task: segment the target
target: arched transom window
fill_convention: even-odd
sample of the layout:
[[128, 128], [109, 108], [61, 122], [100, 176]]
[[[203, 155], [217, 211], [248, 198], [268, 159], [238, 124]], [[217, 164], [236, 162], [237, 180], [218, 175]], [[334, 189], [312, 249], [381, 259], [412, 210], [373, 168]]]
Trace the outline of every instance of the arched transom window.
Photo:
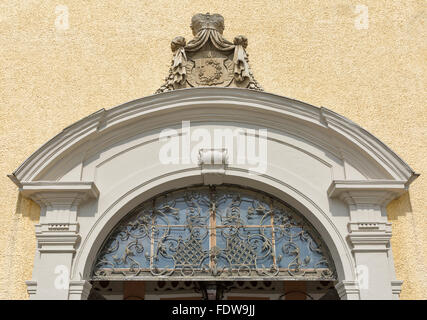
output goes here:
[[214, 187], [200, 186], [173, 191], [156, 197], [143, 203], [130, 212], [114, 229], [105, 241], [98, 254], [93, 270], [92, 280], [137, 279], [171, 278], [178, 279], [274, 279], [335, 280], [334, 267], [326, 246], [310, 223], [296, 210], [282, 201], [263, 193], [233, 186], [222, 186]]

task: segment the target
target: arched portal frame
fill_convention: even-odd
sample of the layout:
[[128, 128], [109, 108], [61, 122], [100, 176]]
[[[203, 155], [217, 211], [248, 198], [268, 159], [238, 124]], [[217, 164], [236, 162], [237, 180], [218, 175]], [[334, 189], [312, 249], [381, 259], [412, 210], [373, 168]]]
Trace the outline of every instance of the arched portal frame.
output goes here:
[[[230, 172], [224, 179], [223, 183], [246, 187], [266, 193], [280, 199], [296, 208], [313, 226], [317, 230], [331, 252], [332, 258], [336, 266], [338, 279], [350, 279], [355, 277], [350, 251], [347, 247], [337, 228], [324, 212], [304, 195], [286, 185], [276, 181], [270, 177], [253, 176], [246, 172]], [[73, 274], [84, 274], [86, 278], [90, 278], [97, 254], [102, 244], [112, 230], [129, 212], [132, 208], [154, 196], [165, 192], [190, 186], [197, 186], [203, 184], [199, 170], [186, 171], [185, 177], [180, 173], [173, 173], [167, 178], [156, 180], [146, 185], [142, 185], [129, 194], [119, 200], [97, 221], [87, 238], [87, 242], [82, 244], [81, 255], [76, 257], [76, 265]]]
[[[391, 232], [385, 211], [386, 204], [406, 190], [417, 175], [395, 154], [377, 139], [357, 125], [325, 108], [319, 108], [297, 101], [266, 93], [234, 88], [194, 88], [160, 94], [133, 101], [112, 109], [99, 111], [65, 129], [33, 154], [10, 176], [22, 193], [36, 201], [42, 208], [40, 222], [36, 230], [38, 246], [32, 280], [27, 282], [30, 297], [40, 299], [51, 298], [72, 299], [85, 297], [90, 286], [87, 281], [93, 259], [103, 240], [118, 221], [135, 206], [155, 195], [176, 188], [197, 184], [230, 184], [246, 186], [263, 191], [291, 204], [309, 220], [323, 237], [334, 259], [338, 275], [337, 289], [342, 298], [397, 298], [401, 283], [395, 279], [391, 249], [389, 243]], [[250, 166], [229, 161], [226, 155], [230, 150], [200, 149], [198, 163], [187, 162], [168, 165], [160, 164], [158, 156], [163, 143], [159, 137], [164, 128], [172, 128], [177, 139], [191, 134], [181, 121], [188, 121], [193, 129], [202, 129], [214, 134], [215, 129], [241, 130], [244, 136], [253, 136], [259, 143], [262, 129], [267, 129], [266, 144], [267, 156], [265, 171], [254, 173]], [[61, 267], [71, 282], [68, 288], [56, 288], [54, 284]], [[221, 160], [214, 166], [205, 161], [213, 155]], [[356, 281], [356, 274], [364, 274], [362, 281]]]

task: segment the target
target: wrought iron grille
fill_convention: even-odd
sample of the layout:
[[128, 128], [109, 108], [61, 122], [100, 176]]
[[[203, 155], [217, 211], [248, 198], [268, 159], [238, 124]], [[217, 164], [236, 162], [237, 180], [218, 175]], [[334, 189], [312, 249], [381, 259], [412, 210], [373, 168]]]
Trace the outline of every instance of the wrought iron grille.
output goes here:
[[335, 269], [326, 246], [310, 223], [298, 212], [287, 204], [275, 198], [259, 192], [232, 186], [209, 187], [202, 186], [183, 189], [164, 194], [145, 202], [130, 212], [115, 228], [107, 238], [98, 254], [92, 276], [92, 280], [118, 280], [128, 278], [146, 280], [157, 278], [190, 279], [242, 279], [255, 280], [276, 279], [335, 280]]

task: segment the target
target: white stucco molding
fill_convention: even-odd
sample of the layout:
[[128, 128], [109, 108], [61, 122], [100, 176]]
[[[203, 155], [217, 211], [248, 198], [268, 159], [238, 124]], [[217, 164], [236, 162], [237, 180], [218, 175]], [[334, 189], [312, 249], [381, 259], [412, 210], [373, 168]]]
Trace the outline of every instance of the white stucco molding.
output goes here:
[[382, 214], [387, 204], [392, 200], [407, 190], [405, 181], [386, 181], [378, 180], [376, 181], [333, 181], [328, 190], [328, 195], [333, 198], [338, 198], [345, 202], [349, 207], [351, 221], [348, 224], [348, 238], [353, 247], [353, 252], [360, 251], [388, 251], [388, 245], [392, 234], [391, 225]]
[[34, 299], [35, 296], [37, 291], [37, 281], [29, 280], [27, 281], [25, 281], [25, 282], [27, 286], [27, 292], [30, 298], [30, 299]]
[[399, 295], [399, 281], [395, 280], [395, 273], [392, 264], [390, 241], [392, 234], [391, 223], [387, 221], [387, 216], [385, 210], [387, 204], [407, 190], [407, 181], [375, 180], [371, 181], [333, 181], [328, 189], [328, 195], [332, 198], [338, 198], [347, 203], [351, 220], [347, 223], [348, 231], [347, 239], [350, 245], [361, 280], [363, 284], [360, 288], [360, 299], [396, 299]]
[[88, 297], [90, 293], [92, 286], [89, 281], [83, 280], [79, 280], [81, 281], [70, 281], [69, 288], [69, 300], [86, 300]]
[[42, 209], [59, 210], [67, 210], [78, 207], [80, 203], [90, 198], [98, 198], [99, 192], [94, 182], [59, 182], [38, 181], [34, 182], [25, 182], [19, 183], [19, 192], [39, 204]]
[[24, 196], [29, 197], [35, 197], [39, 194], [50, 194], [48, 193], [63, 194], [65, 197], [67, 194], [74, 195], [79, 195], [78, 200], [84, 200], [88, 198], [97, 198], [99, 195], [99, 191], [96, 186], [94, 182], [84, 182], [80, 181], [74, 182], [63, 182], [59, 181], [55, 182], [47, 181], [36, 181], [32, 182], [19, 182], [18, 186], [20, 191]]
[[[349, 120], [325, 108], [318, 108], [302, 102], [267, 93], [235, 88], [193, 88], [159, 94], [136, 100], [108, 110], [103, 109], [66, 128], [34, 153], [9, 177], [18, 186], [21, 193], [37, 202], [42, 208], [40, 224], [35, 227], [39, 254], [35, 258], [33, 278], [28, 287], [36, 298], [80, 299], [88, 293], [89, 287], [84, 279], [88, 280], [97, 251], [113, 227], [136, 205], [162, 192], [195, 184], [236, 184], [260, 190], [284, 200], [301, 212], [319, 232], [327, 244], [337, 268], [340, 296], [347, 299], [370, 298], [391, 298], [398, 290], [393, 271], [383, 272], [390, 267], [389, 241], [391, 233], [384, 210], [387, 203], [407, 190], [412, 181], [418, 176], [406, 163], [376, 138]], [[265, 174], [253, 175], [248, 168], [228, 162], [226, 150], [202, 150], [198, 165], [161, 166], [156, 157], [160, 131], [166, 128], [179, 128], [183, 119], [208, 130], [213, 126], [240, 128], [266, 128], [271, 149]], [[67, 267], [73, 282], [67, 290], [58, 291], [53, 286], [57, 265]], [[366, 265], [370, 270], [374, 290], [367, 291], [357, 286], [355, 266]], [[318, 180], [312, 181], [313, 173]]]
[[338, 282], [335, 286], [335, 287], [340, 298], [340, 299], [345, 300], [359, 300], [360, 296], [359, 297], [360, 292], [358, 283], [357, 281], [353, 281], [343, 280], [345, 281]]
[[[38, 249], [38, 253], [69, 253], [73, 254], [76, 250], [76, 244], [80, 241], [80, 236], [78, 233], [78, 228], [75, 230], [53, 231], [42, 231], [42, 225], [36, 225], [36, 234]], [[66, 226], [66, 224], [63, 225]]]
[[90, 198], [97, 198], [99, 195], [99, 191], [93, 182], [25, 182], [20, 184], [20, 192], [25, 196], [30, 198], [38, 204], [39, 204], [42, 210], [42, 215], [40, 219], [40, 223], [36, 225], [36, 235], [39, 253], [58, 252], [63, 252], [74, 253], [76, 245], [80, 239], [79, 230], [79, 225], [77, 221], [77, 213], [79, 205], [84, 201]]
[[227, 149], [200, 149], [199, 153], [199, 157], [198, 161], [201, 169], [201, 174], [203, 178], [203, 183], [206, 185], [219, 185], [223, 183], [223, 179], [226, 171], [226, 167], [228, 164], [228, 154]]
[[388, 246], [392, 235], [391, 224], [389, 223], [349, 223], [349, 233], [348, 238], [353, 248], [352, 251], [355, 252], [388, 252], [389, 248]]
[[31, 281], [26, 282], [30, 299], [64, 299], [80, 297], [87, 297], [88, 291], [87, 285], [78, 284], [69, 288], [56, 287], [58, 274], [69, 274], [72, 266], [72, 261], [81, 239], [78, 217], [79, 206], [89, 198], [98, 198], [99, 191], [93, 182], [61, 182], [40, 181], [36, 182], [25, 182], [19, 183], [19, 190], [25, 196], [30, 198], [40, 205], [41, 209], [40, 222], [35, 227], [35, 233], [37, 241], [37, 253], [35, 257], [34, 268]]
[[321, 108], [321, 113], [328, 127], [341, 135], [349, 142], [351, 142], [361, 147], [369, 155], [395, 173], [394, 177], [397, 180], [404, 180], [407, 187], [408, 185], [420, 175], [415, 173], [402, 159], [376, 137], [352, 121], [326, 108]]
[[381, 207], [385, 206], [392, 200], [398, 197], [406, 191], [408, 190], [408, 181], [390, 180], [340, 180], [342, 181], [335, 180], [331, 184], [327, 191], [330, 198], [338, 198], [350, 205], [360, 205], [367, 204], [377, 205]]
[[[356, 124], [326, 108], [319, 108], [299, 101], [268, 93], [236, 88], [191, 88], [153, 95], [136, 100], [108, 110], [102, 109], [66, 128], [60, 133], [41, 147], [9, 176], [18, 185], [24, 181], [38, 181], [46, 171], [57, 163], [74, 149], [86, 142], [93, 140], [101, 134], [110, 133], [114, 130], [128, 126], [147, 118], [153, 119], [157, 116], [163, 116], [156, 123], [158, 127], [166, 126], [177, 119], [173, 120], [173, 114], [178, 110], [187, 112], [201, 121], [214, 120], [231, 121], [230, 115], [226, 112], [231, 110], [235, 118], [269, 127], [277, 126], [286, 129], [280, 122], [287, 120], [300, 125], [292, 128], [291, 132], [305, 131], [309, 139], [330, 148], [334, 149], [330, 142], [320, 138], [327, 131], [334, 136], [344, 144], [353, 146], [353, 150], [342, 151], [354, 158], [354, 163], [360, 163], [360, 155], [368, 157], [378, 164], [393, 180], [405, 181], [408, 186], [417, 176], [407, 164], [379, 140]], [[368, 173], [373, 169], [365, 168]], [[373, 172], [376, 176], [381, 173]]]
[[400, 294], [402, 290], [403, 281], [395, 280], [391, 282], [393, 296], [393, 300], [399, 300]]
[[[308, 196], [282, 181], [266, 175], [254, 175], [247, 171], [228, 168], [227, 173], [223, 178], [223, 183], [240, 185], [263, 191], [284, 200], [304, 215], [317, 230], [327, 245], [336, 266], [339, 279], [355, 279], [355, 273], [350, 251], [346, 243], [333, 219]], [[91, 229], [81, 244], [77, 253], [73, 270], [72, 279], [81, 279], [79, 275], [83, 275], [84, 279], [89, 279], [93, 264], [95, 262], [96, 254], [106, 237], [114, 226], [137, 204], [141, 203], [156, 195], [171, 189], [178, 189], [189, 185], [198, 184], [203, 181], [198, 167], [184, 172], [179, 171], [167, 176], [163, 176], [141, 184], [137, 187], [122, 195], [111, 204], [108, 208], [98, 213], [96, 221], [91, 225]]]

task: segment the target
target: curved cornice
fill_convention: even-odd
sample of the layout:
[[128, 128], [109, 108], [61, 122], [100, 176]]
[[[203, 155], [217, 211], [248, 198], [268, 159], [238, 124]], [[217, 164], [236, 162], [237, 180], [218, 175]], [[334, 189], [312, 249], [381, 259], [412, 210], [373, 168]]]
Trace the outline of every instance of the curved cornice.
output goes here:
[[320, 108], [295, 100], [269, 93], [236, 88], [225, 88], [204, 87], [178, 90], [144, 97], [118, 106], [108, 110], [102, 109], [90, 115], [67, 127], [61, 132], [42, 146], [9, 176], [20, 188], [23, 182], [34, 181], [39, 173], [50, 164], [63, 157], [81, 144], [107, 132], [133, 124], [139, 120], [170, 113], [177, 110], [196, 108], [207, 108], [204, 110], [210, 111], [219, 106], [233, 108], [237, 112], [244, 114], [246, 110], [254, 110], [275, 119], [286, 118], [304, 123], [313, 128], [330, 130], [347, 143], [354, 146], [357, 151], [361, 149], [397, 180], [404, 181], [407, 186], [418, 176], [403, 160], [377, 138], [356, 124], [344, 117], [326, 108]]

